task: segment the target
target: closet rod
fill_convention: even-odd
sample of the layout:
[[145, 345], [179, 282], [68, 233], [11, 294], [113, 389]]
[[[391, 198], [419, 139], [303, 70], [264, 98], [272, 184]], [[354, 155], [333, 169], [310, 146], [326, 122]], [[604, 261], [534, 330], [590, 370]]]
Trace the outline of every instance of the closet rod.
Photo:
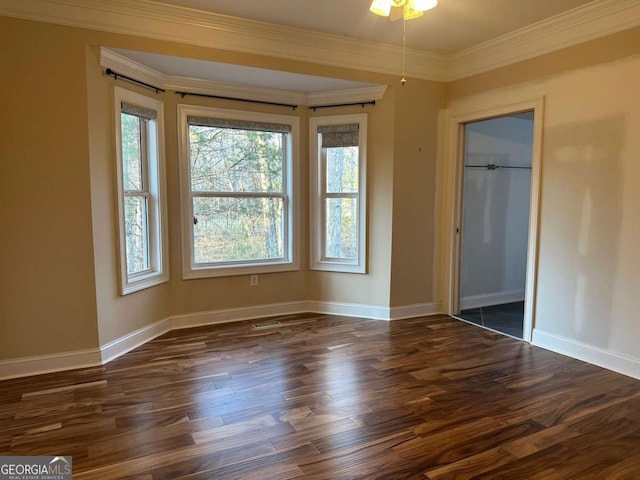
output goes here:
[[517, 166], [504, 166], [492, 164], [488, 164], [486, 165], [467, 165], [464, 167], [469, 168], [484, 168], [488, 170], [505, 169], [518, 169], [531, 170], [531, 167]]

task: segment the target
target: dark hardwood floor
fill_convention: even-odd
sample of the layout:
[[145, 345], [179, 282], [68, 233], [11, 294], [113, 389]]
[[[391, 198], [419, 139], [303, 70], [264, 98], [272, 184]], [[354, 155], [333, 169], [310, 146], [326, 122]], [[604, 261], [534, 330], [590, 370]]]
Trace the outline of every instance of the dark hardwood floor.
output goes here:
[[259, 331], [251, 329], [251, 322], [173, 331], [102, 367], [0, 382], [0, 455], [73, 455], [74, 479], [346, 479], [640, 479], [640, 382], [444, 316], [388, 322], [309, 314], [279, 318], [281, 327]]

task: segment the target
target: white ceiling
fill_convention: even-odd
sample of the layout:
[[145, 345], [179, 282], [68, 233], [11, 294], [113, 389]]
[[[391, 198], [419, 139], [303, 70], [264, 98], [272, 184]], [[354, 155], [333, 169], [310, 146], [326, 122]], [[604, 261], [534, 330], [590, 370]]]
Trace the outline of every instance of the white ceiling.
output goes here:
[[[420, 18], [406, 23], [407, 45], [412, 48], [439, 54], [449, 55], [590, 2], [592, 0], [440, 0], [438, 6]], [[246, 19], [356, 39], [395, 45], [402, 44], [402, 22], [376, 16], [368, 11], [370, 0], [163, 0], [157, 4], [167, 4]], [[118, 49], [113, 49], [118, 53], [165, 75], [198, 79], [228, 84], [285, 90], [293, 92], [314, 92], [343, 90], [371, 86], [371, 84], [212, 62]]]
[[221, 83], [305, 93], [355, 89], [374, 86], [374, 84], [347, 80], [285, 72], [252, 67], [214, 62], [121, 49], [111, 49], [117, 53], [167, 76], [172, 76]]
[[[402, 22], [376, 16], [368, 11], [370, 0], [6, 0], [0, 0], [0, 14], [59, 24], [223, 50], [361, 71], [400, 75], [402, 71]], [[406, 22], [407, 38], [406, 77], [437, 81], [453, 81], [509, 65], [640, 25], [640, 0], [439, 0], [439, 5], [420, 18]], [[221, 87], [230, 93], [241, 87], [252, 95], [271, 95], [300, 98], [312, 101], [322, 96], [327, 102], [335, 91], [379, 94], [379, 88], [360, 83], [319, 76], [302, 75], [294, 70], [287, 73], [191, 59], [120, 50], [111, 54], [103, 66], [113, 68], [122, 66], [156, 83], [158, 79], [170, 89], [185, 85], [204, 90]]]
[[[407, 46], [429, 52], [448, 55], [525, 27], [591, 2], [591, 0], [439, 0], [439, 5], [420, 18], [406, 22]], [[402, 21], [393, 22], [386, 18], [376, 16], [367, 10], [372, 0], [164, 0], [160, 3], [170, 4], [269, 23], [375, 42], [397, 45], [402, 44]]]

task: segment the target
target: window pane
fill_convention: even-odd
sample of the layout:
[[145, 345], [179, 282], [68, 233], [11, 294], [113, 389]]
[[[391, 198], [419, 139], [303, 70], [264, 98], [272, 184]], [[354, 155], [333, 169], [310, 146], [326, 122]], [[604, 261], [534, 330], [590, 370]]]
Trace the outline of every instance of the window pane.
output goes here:
[[141, 133], [140, 128], [141, 120], [137, 116], [122, 113], [121, 116], [122, 140], [123, 178], [123, 187], [125, 191], [135, 190], [139, 191], [143, 190], [141, 148]]
[[125, 227], [126, 237], [126, 248], [127, 270], [128, 274], [135, 274], [149, 269], [148, 238], [148, 224], [147, 201], [146, 197], [142, 196], [126, 196], [124, 200]]
[[283, 215], [284, 203], [282, 198], [208, 198], [197, 197], [193, 199], [194, 216], [197, 221], [193, 228], [194, 240], [194, 263], [204, 263], [276, 259], [284, 257], [283, 236]]
[[357, 259], [358, 253], [357, 249], [358, 239], [358, 219], [357, 198], [328, 198], [325, 203], [326, 211], [326, 221], [325, 258], [349, 259]]
[[349, 192], [354, 193], [358, 191], [358, 153], [359, 147], [355, 146], [349, 147], [327, 148], [326, 172], [327, 192], [332, 193], [340, 193]]
[[283, 192], [284, 144], [285, 133], [269, 132], [189, 125], [191, 184], [192, 191], [227, 192]]

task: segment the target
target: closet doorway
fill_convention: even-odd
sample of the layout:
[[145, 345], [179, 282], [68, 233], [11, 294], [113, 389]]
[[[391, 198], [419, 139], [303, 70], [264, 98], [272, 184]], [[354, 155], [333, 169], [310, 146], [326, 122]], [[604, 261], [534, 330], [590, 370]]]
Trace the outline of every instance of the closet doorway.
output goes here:
[[532, 175], [532, 162], [534, 135], [534, 112], [533, 110], [464, 123], [461, 132], [463, 136], [462, 207], [460, 229], [460, 297], [458, 318], [518, 338], [524, 338], [525, 303]]

